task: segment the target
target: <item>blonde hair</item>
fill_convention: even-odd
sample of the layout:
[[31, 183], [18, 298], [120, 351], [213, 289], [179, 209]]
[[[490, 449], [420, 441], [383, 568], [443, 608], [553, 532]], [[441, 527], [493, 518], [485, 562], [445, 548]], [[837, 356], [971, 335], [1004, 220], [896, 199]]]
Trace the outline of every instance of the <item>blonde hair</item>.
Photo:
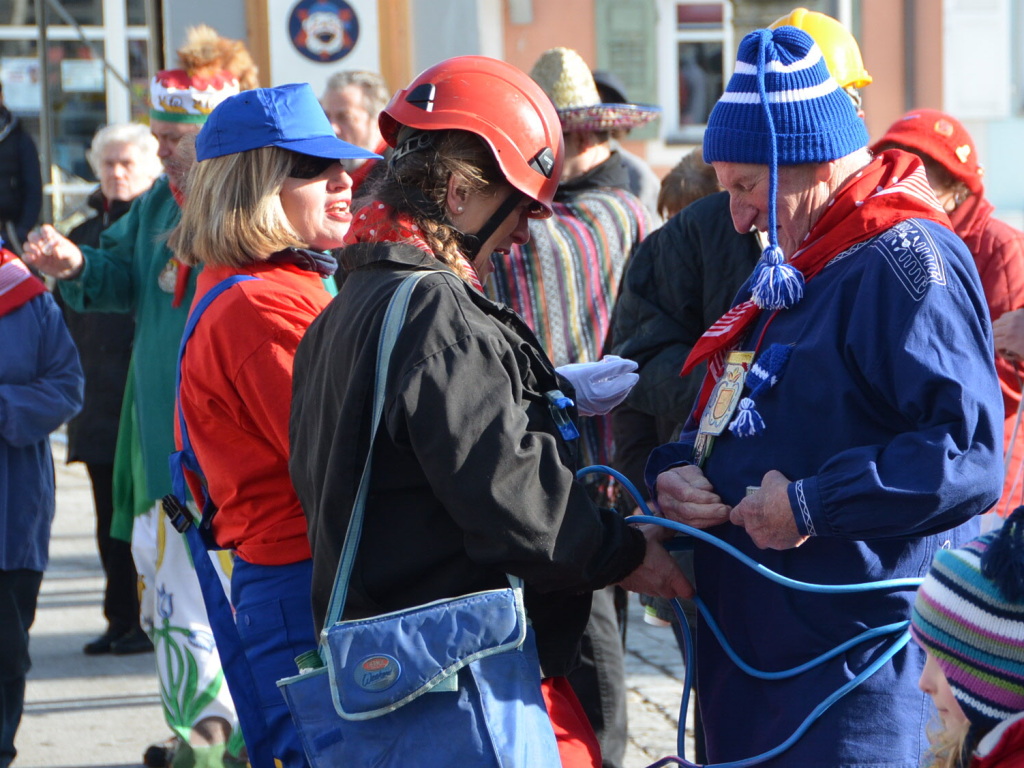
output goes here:
[[[424, 132], [403, 128], [399, 136], [397, 159], [390, 163], [388, 170], [370, 191], [371, 196], [409, 216], [414, 220], [435, 256], [465, 280], [469, 277], [460, 248], [460, 233], [449, 223], [446, 202], [449, 180], [456, 176], [460, 186], [468, 192], [483, 195], [495, 194], [497, 186], [506, 182], [489, 148], [479, 137], [466, 131], [450, 130]], [[401, 147], [409, 140], [430, 142], [426, 148], [402, 154]]]
[[286, 216], [279, 195], [292, 166], [292, 153], [277, 147], [264, 147], [257, 149], [209, 159], [195, 164], [189, 172], [181, 221], [171, 234], [168, 245], [182, 263], [193, 265], [241, 266], [266, 259], [274, 253], [289, 247], [305, 247]]
[[945, 728], [939, 720], [937, 725], [933, 723], [929, 725], [928, 730], [929, 748], [925, 758], [924, 768], [966, 768], [970, 761], [968, 739], [970, 724], [967, 720], [949, 729]]
[[721, 190], [714, 167], [704, 162], [702, 150], [699, 146], [683, 157], [662, 180], [657, 200], [657, 209], [662, 218], [666, 220], [697, 200]]

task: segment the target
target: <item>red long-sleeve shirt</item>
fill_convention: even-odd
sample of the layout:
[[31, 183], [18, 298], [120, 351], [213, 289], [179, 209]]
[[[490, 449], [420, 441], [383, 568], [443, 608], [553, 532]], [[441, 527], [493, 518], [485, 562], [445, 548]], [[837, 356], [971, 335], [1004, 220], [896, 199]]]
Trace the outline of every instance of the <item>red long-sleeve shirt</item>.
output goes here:
[[[318, 274], [289, 265], [259, 263], [242, 268], [205, 267], [197, 280], [196, 302], [220, 281], [234, 274], [250, 274], [262, 279], [235, 284], [207, 308], [189, 341], [182, 365], [181, 404], [193, 449], [206, 477], [208, 493], [218, 507], [212, 528], [218, 545], [235, 550], [247, 562], [263, 565], [291, 564], [310, 557], [305, 518], [288, 476], [288, 435], [294, 351], [309, 325], [331, 300]], [[193, 495], [201, 501], [204, 490], [194, 475], [186, 473]], [[176, 443], [181, 444], [176, 421]]]

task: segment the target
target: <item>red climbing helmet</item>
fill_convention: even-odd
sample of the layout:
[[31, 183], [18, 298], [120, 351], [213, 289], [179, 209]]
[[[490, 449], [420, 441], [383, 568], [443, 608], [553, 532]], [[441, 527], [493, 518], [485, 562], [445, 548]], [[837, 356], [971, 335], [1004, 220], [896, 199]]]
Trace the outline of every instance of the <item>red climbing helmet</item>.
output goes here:
[[423, 71], [404, 89], [397, 92], [379, 116], [380, 131], [390, 146], [395, 147], [401, 126], [428, 131], [457, 129], [476, 134], [489, 145], [500, 168], [509, 184], [544, 207], [544, 218], [551, 215], [551, 203], [560, 179], [564, 153], [561, 125], [551, 100], [528, 75], [511, 64], [484, 56], [460, 56], [443, 61]]

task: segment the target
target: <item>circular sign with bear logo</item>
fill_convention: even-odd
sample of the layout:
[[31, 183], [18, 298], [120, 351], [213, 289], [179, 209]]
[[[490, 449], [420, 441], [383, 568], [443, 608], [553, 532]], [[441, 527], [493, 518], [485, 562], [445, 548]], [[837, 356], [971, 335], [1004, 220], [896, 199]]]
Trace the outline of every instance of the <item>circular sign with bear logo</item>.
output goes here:
[[325, 63], [335, 62], [349, 54], [357, 43], [360, 31], [358, 18], [354, 9], [344, 0], [302, 0], [293, 7], [289, 20], [289, 32], [292, 43], [302, 55], [314, 61]]

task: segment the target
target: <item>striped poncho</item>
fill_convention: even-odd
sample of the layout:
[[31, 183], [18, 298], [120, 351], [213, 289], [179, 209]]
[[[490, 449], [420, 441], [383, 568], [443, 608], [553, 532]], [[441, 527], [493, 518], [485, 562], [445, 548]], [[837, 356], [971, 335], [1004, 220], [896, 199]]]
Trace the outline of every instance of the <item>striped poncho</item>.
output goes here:
[[[601, 359], [619, 286], [626, 263], [651, 228], [650, 216], [638, 198], [623, 189], [574, 183], [570, 189], [560, 188], [552, 218], [530, 221], [531, 240], [523, 246], [514, 246], [509, 255], [497, 254], [492, 258], [494, 273], [486, 288], [489, 297], [512, 307], [534, 331], [555, 366]], [[580, 426], [583, 465], [610, 463], [612, 452], [611, 420], [609, 416], [585, 418]], [[597, 182], [608, 176], [587, 174]], [[603, 165], [620, 163], [615, 155]]]

